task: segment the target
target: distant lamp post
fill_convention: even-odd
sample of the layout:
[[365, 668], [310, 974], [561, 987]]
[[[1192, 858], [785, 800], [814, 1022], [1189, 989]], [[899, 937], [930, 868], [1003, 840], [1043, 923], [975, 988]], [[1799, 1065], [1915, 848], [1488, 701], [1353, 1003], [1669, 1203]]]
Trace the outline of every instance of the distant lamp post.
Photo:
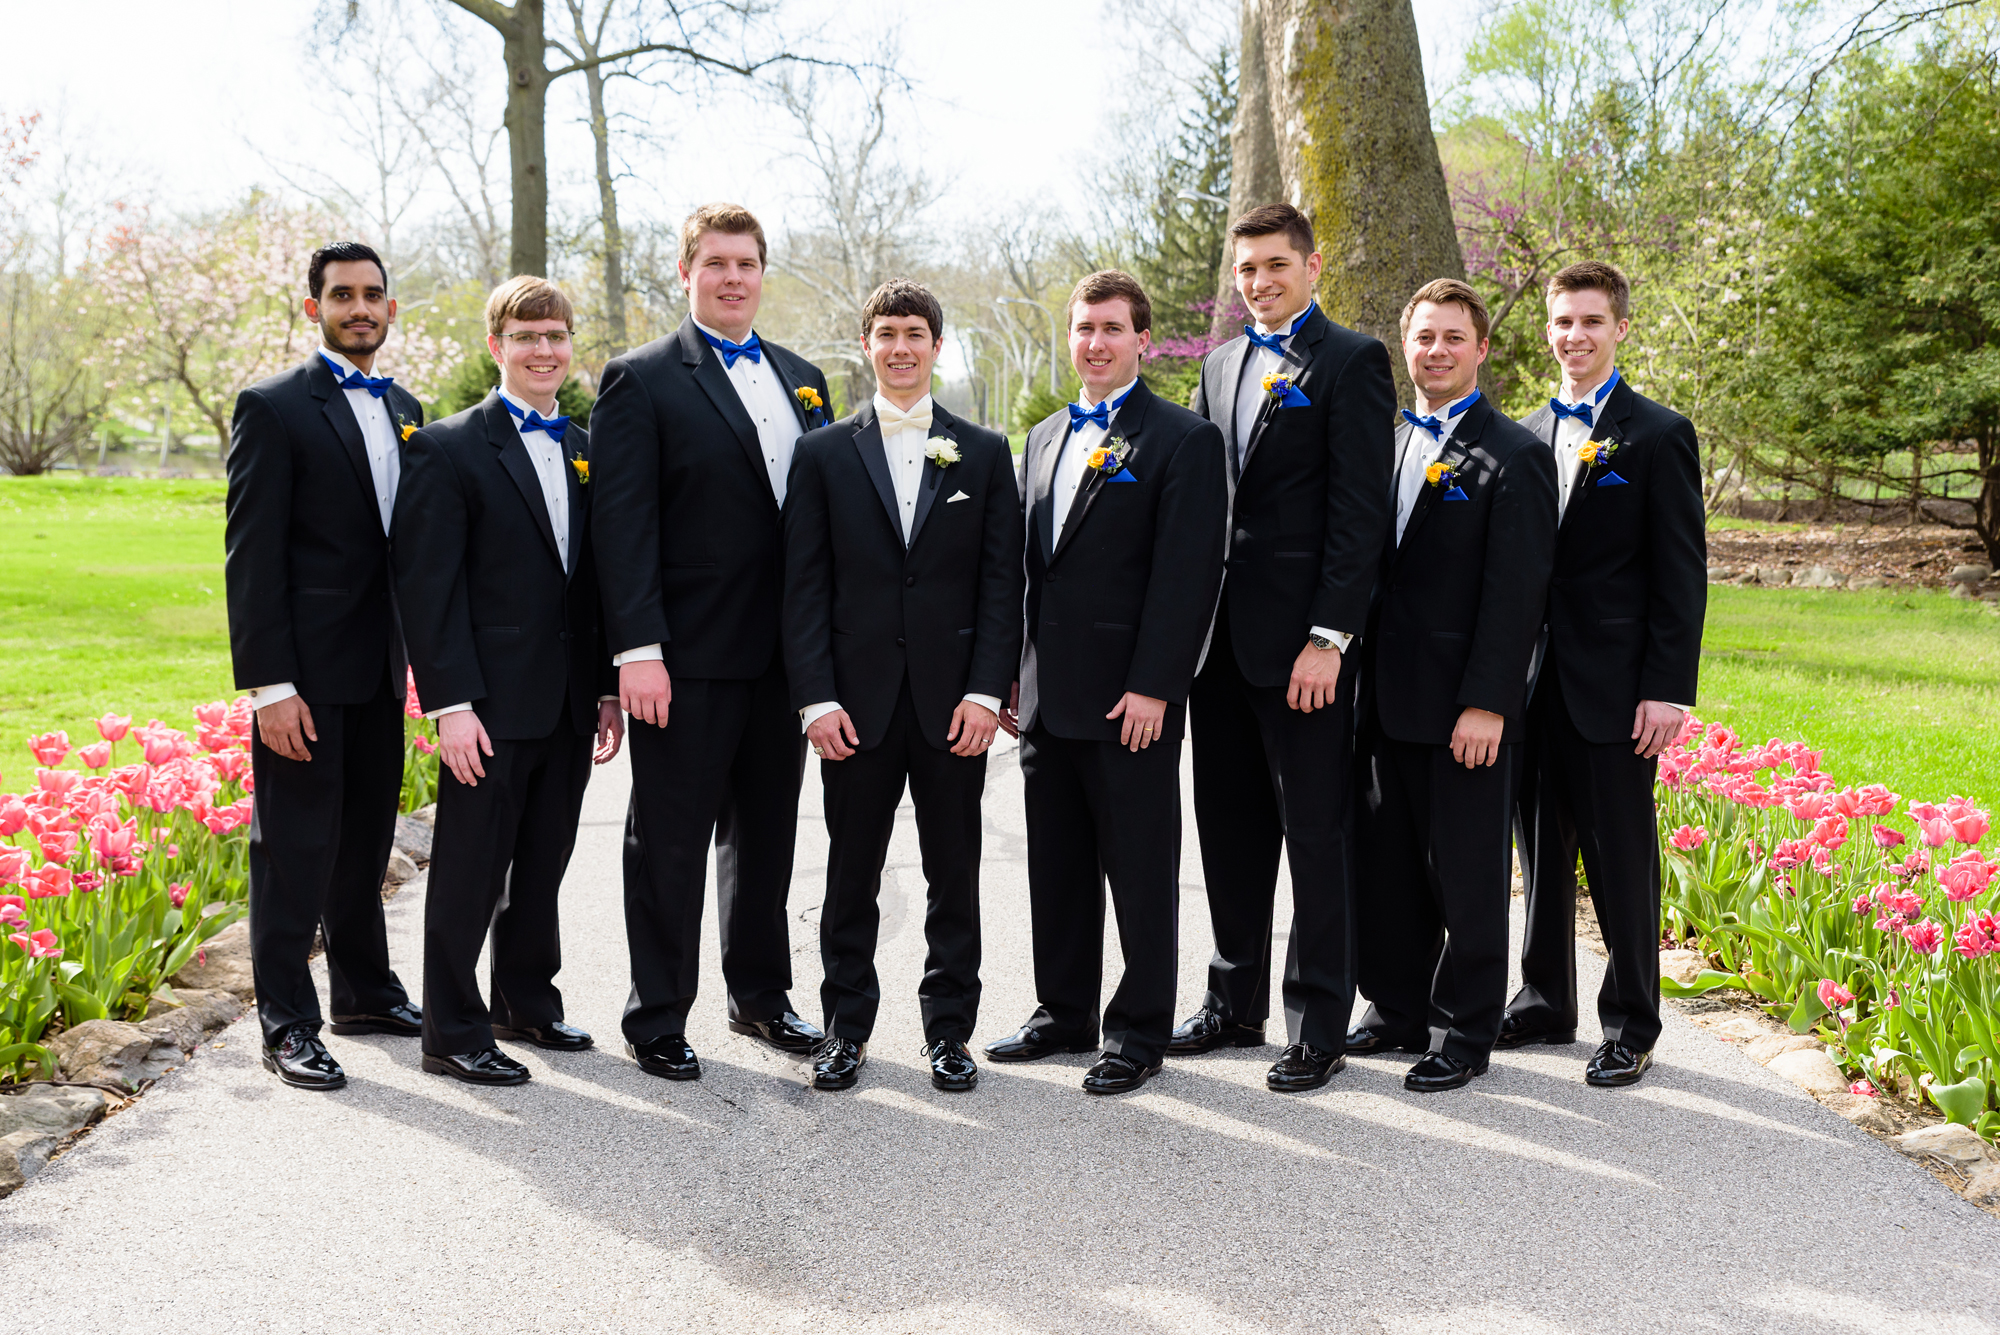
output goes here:
[[1058, 370], [1059, 341], [1053, 313], [1037, 302], [1023, 298], [1002, 297], [995, 299], [997, 304], [1017, 304], [1031, 307], [1039, 310], [1048, 318], [1050, 331], [1049, 387], [1051, 394], [1060, 394]]

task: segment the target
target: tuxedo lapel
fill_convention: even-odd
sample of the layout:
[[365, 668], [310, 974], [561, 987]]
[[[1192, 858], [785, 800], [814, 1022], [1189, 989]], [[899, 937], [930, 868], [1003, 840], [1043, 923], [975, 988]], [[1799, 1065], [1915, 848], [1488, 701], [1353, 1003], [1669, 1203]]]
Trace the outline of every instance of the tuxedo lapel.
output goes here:
[[[571, 461], [580, 457], [588, 459], [588, 438], [585, 434], [564, 457], [565, 485], [568, 499], [569, 535], [568, 551], [571, 555], [565, 583], [573, 579], [577, 569], [581, 564], [581, 554], [585, 551], [587, 516], [583, 482]], [[572, 426], [570, 430], [573, 435], [583, 429]]]
[[[1141, 379], [1111, 420], [1110, 436], [1122, 436], [1127, 444], [1123, 457], [1127, 467], [1141, 454], [1141, 440], [1146, 412], [1152, 397], [1151, 392]], [[1106, 482], [1104, 473], [1090, 468], [1080, 483], [1050, 560], [1055, 560], [1073, 539]]]
[[365, 441], [347, 395], [341, 391], [330, 366], [323, 357], [314, 353], [307, 376], [314, 396], [322, 401], [324, 415], [348, 456], [371, 510], [379, 509], [373, 474], [368, 460]]
[[[1608, 396], [1594, 425], [1590, 441], [1595, 442], [1609, 442], [1623, 448], [1626, 438], [1625, 423], [1631, 414], [1633, 393], [1622, 377]], [[1574, 511], [1580, 503], [1595, 495], [1600, 478], [1615, 467], [1616, 455], [1608, 457], [1601, 453], [1588, 465], [1582, 465], [1571, 494], [1570, 511]]]
[[1240, 399], [1241, 381], [1250, 346], [1247, 337], [1239, 337], [1226, 346], [1220, 370], [1220, 379], [1227, 392], [1226, 397], [1218, 396], [1218, 406], [1223, 410], [1221, 426], [1225, 439], [1227, 464], [1232, 492], [1240, 477], [1237, 426], [1237, 405]]
[[[942, 488], [942, 481], [947, 470], [927, 456], [924, 463], [908, 544], [913, 547]], [[947, 440], [956, 446], [957, 442], [951, 430], [953, 419], [944, 409], [934, 404], [930, 438]]]
[[[1436, 460], [1454, 468], [1467, 462], [1492, 409], [1483, 395], [1480, 400], [1466, 410]], [[1408, 546], [1448, 488], [1426, 482], [1421, 487], [1398, 546], [1398, 552]], [[1410, 447], [1417, 448], [1416, 429], [1405, 424], [1411, 438]], [[1453, 485], [1463, 488], [1463, 481], [1457, 481]]]
[[[531, 457], [511, 416], [500, 401], [497, 392], [489, 395], [482, 408], [486, 423], [488, 440], [498, 451], [500, 462], [519, 490], [539, 532], [560, 569], [562, 560], [540, 480]], [[573, 515], [576, 508], [572, 502], [571, 508]]]
[[763, 351], [765, 359], [786, 390], [787, 399], [803, 432], [814, 428], [809, 412], [797, 393], [803, 382], [798, 378], [786, 357], [781, 352], [766, 345]]
[[1028, 479], [1030, 517], [1045, 565], [1052, 558], [1054, 532], [1053, 487], [1056, 464], [1067, 441], [1068, 426], [1062, 425], [1054, 428], [1045, 436], [1039, 448], [1035, 448], [1032, 430], [1028, 450], [1031, 474]]
[[[693, 377], [729, 425], [757, 477], [763, 481], [766, 491], [770, 493], [770, 477], [756, 429], [724, 367], [720, 353], [712, 349], [689, 317], [684, 321], [679, 332], [684, 364], [693, 368]], [[775, 493], [771, 493], [773, 504], [777, 503]]]
[[[1316, 306], [1297, 334], [1288, 340], [1284, 359], [1295, 385], [1302, 379], [1316, 354], [1317, 346], [1325, 334], [1328, 322], [1323, 313]], [[1253, 425], [1251, 435], [1243, 453], [1241, 469], [1247, 473], [1252, 458], [1272, 418], [1278, 410], [1273, 397], [1265, 393], [1262, 405]]]
[[889, 521], [894, 536], [899, 545], [903, 545], [903, 535], [894, 486], [886, 455], [886, 448], [879, 422], [871, 401], [855, 415], [854, 443]]

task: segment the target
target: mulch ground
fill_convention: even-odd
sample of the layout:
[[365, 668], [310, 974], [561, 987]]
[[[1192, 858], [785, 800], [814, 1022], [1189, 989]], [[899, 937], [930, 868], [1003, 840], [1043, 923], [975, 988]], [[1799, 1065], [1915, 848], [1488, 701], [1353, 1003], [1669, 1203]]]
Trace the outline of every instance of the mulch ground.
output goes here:
[[1897, 584], [1943, 586], [1955, 567], [1986, 564], [1983, 547], [1971, 533], [1939, 525], [1861, 524], [1849, 522], [1764, 529], [1711, 529], [1707, 535], [1709, 563], [1727, 578], [1739, 577], [1752, 566], [1800, 572], [1819, 566], [1845, 576], [1848, 582], [1873, 576]]

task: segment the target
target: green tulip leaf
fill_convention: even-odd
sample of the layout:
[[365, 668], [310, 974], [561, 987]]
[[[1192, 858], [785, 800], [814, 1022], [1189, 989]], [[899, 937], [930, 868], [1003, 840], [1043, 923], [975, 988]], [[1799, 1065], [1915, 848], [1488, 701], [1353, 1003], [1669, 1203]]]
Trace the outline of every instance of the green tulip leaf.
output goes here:
[[1701, 970], [1691, 983], [1683, 983], [1671, 978], [1661, 977], [1660, 988], [1662, 995], [1677, 998], [1688, 998], [1699, 997], [1724, 987], [1744, 988], [1747, 984], [1741, 975], [1710, 969]]
[[1970, 1127], [1974, 1125], [1985, 1105], [1986, 1087], [1983, 1080], [1975, 1076], [1951, 1085], [1932, 1085], [1929, 1090], [1931, 1098], [1950, 1122]]

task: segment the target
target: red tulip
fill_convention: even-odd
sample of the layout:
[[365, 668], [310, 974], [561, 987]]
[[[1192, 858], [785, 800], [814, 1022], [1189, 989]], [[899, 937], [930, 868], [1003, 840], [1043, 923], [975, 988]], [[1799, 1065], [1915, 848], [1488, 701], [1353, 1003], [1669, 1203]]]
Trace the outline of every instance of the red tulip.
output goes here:
[[1906, 836], [1892, 828], [1880, 824], [1876, 824], [1871, 827], [1874, 838], [1879, 847], [1886, 849], [1902, 845], [1906, 842]]
[[96, 726], [101, 738], [107, 742], [115, 743], [124, 739], [130, 731], [131, 723], [131, 716], [122, 716], [108, 713], [96, 720]]
[[52, 767], [60, 764], [72, 749], [66, 731], [54, 731], [30, 739], [29, 745], [31, 751], [42, 765]]
[[10, 941], [34, 959], [59, 958], [63, 952], [54, 931], [43, 929], [31, 934], [17, 933], [10, 936]]
[[1856, 896], [1851, 905], [1852, 911], [1858, 915], [1864, 914], [1870, 911], [1874, 904], [1873, 898], [1866, 893]]
[[173, 907], [178, 908], [183, 907], [191, 889], [191, 883], [170, 883], [169, 890], [169, 899]]
[[1708, 837], [1705, 827], [1682, 825], [1669, 837], [1672, 846], [1684, 852], [1690, 851], [1703, 845]]
[[1822, 979], [1818, 986], [1817, 993], [1820, 1002], [1829, 1012], [1851, 1003], [1854, 999], [1851, 991], [1832, 979]]
[[1866, 1079], [1854, 1081], [1850, 1086], [1849, 1093], [1857, 1096], [1873, 1098], [1879, 1096], [1878, 1092], [1871, 1082]]

